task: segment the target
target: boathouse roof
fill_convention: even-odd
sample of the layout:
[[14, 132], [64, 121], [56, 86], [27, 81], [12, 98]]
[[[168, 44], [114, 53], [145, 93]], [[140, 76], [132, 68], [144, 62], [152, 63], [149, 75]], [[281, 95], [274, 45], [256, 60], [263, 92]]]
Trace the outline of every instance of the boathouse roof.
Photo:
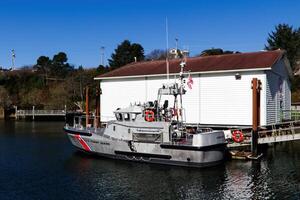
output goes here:
[[[186, 59], [186, 65], [185, 70], [194, 73], [213, 73], [233, 71], [243, 71], [264, 70], [268, 70], [272, 69], [272, 66], [285, 55], [285, 51], [281, 50], [275, 50], [273, 51], [263, 51], [246, 53], [242, 53], [219, 55], [196, 57], [191, 57]], [[108, 79], [136, 77], [155, 76], [166, 75], [166, 60], [156, 60], [154, 61], [150, 61], [134, 62], [126, 65], [117, 69], [101, 75], [95, 77], [95, 80]], [[173, 59], [169, 61], [169, 71], [170, 75], [177, 74], [180, 70], [180, 63], [183, 59]], [[287, 66], [289, 72], [290, 70], [290, 66]]]

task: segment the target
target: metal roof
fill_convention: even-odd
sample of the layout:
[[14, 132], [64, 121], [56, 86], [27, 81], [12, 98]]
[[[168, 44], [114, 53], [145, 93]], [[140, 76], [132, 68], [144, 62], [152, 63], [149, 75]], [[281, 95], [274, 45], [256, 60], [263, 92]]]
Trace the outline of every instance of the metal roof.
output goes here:
[[[186, 59], [186, 66], [185, 70], [190, 71], [193, 73], [201, 73], [216, 72], [231, 71], [258, 70], [262, 70], [271, 69], [274, 64], [285, 54], [285, 51], [279, 50], [275, 50], [273, 51], [265, 51], [246, 53], [229, 54], [199, 57], [192, 57]], [[117, 69], [101, 75], [95, 77], [96, 80], [107, 79], [151, 76], [166, 75], [166, 60], [157, 60], [155, 61], [149, 61], [137, 62], [131, 63]], [[169, 61], [169, 73], [172, 74], [178, 73], [180, 70], [180, 65], [181, 59], [174, 59]]]

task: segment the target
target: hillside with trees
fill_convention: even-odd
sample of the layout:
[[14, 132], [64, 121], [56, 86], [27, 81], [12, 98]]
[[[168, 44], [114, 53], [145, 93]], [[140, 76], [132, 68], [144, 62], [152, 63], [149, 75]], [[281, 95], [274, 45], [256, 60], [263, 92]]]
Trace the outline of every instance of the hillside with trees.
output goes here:
[[0, 73], [0, 106], [10, 110], [13, 106], [17, 106], [20, 108], [31, 108], [34, 106], [39, 109], [63, 109], [65, 105], [70, 109], [73, 110], [79, 109], [79, 105], [83, 106], [84, 98], [84, 87], [87, 85], [96, 88], [97, 83], [92, 79], [96, 76], [104, 72], [102, 68], [84, 69], [81, 66], [76, 69], [67, 62], [67, 57], [65, 53], [60, 52], [51, 59], [44, 56], [39, 57], [36, 64], [31, 67], [23, 67], [22, 69], [11, 71], [5, 71]]
[[[155, 49], [145, 56], [144, 49], [141, 44], [136, 43], [132, 43], [128, 40], [124, 40], [116, 48], [108, 60], [109, 66], [104, 66], [100, 65], [96, 68], [91, 68], [87, 69], [82, 66], [76, 68], [72, 65], [68, 63], [68, 58], [65, 52], [59, 52], [52, 57], [42, 56], [38, 57], [36, 63], [31, 66], [26, 66], [14, 71], [0, 71], [0, 107], [7, 109], [12, 109], [14, 105], [23, 108], [31, 108], [34, 106], [39, 109], [62, 109], [66, 105], [69, 110], [78, 110], [84, 107], [85, 86], [90, 86], [92, 99], [95, 94], [95, 89], [98, 85], [97, 81], [92, 80], [96, 76], [118, 68], [132, 62], [147, 60], [165, 60], [168, 55], [170, 60], [174, 58], [164, 50], [159, 49]], [[287, 24], [280, 24], [274, 27], [276, 29], [270, 32], [266, 41], [265, 49], [268, 50], [285, 49], [292, 68], [295, 73], [299, 72], [300, 60], [300, 28], [294, 28]], [[230, 51], [219, 48], [212, 48], [204, 50], [196, 56], [203, 56], [239, 53], [239, 52]], [[300, 101], [300, 79], [298, 75], [292, 81], [292, 101]], [[95, 105], [92, 101], [91, 106]]]
[[95, 94], [95, 90], [99, 83], [92, 78], [115, 69], [119, 67], [135, 61], [135, 56], [138, 61], [144, 60], [144, 49], [140, 44], [134, 43], [131, 44], [129, 40], [124, 40], [116, 49], [109, 61], [110, 66], [104, 66], [100, 65], [94, 68], [84, 68], [82, 65], [77, 68], [68, 63], [68, 58], [65, 52], [60, 52], [56, 54], [51, 58], [44, 56], [39, 57], [33, 66], [26, 66], [14, 71], [4, 70], [0, 71], [0, 106], [7, 110], [13, 109], [14, 106], [25, 109], [31, 109], [33, 105], [38, 109], [63, 109], [66, 104], [68, 110], [82, 110], [85, 105], [85, 87], [90, 86], [91, 104], [92, 110], [95, 105], [94, 100]]

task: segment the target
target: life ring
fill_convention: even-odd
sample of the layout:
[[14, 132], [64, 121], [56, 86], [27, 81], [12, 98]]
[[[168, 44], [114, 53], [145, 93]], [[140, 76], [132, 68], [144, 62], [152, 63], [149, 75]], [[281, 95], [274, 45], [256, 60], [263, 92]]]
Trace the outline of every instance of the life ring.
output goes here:
[[234, 142], [239, 143], [243, 141], [244, 140], [244, 136], [242, 132], [243, 131], [238, 130], [234, 130], [232, 134], [232, 138]]
[[145, 113], [145, 120], [149, 122], [151, 122], [155, 120], [154, 112], [151, 110], [146, 110]]

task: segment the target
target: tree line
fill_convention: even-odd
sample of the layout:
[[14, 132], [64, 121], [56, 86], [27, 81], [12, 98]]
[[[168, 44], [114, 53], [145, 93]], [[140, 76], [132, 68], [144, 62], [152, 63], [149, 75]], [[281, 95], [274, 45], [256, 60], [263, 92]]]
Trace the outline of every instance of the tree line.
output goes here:
[[[124, 40], [116, 48], [108, 61], [108, 66], [99, 65], [98, 67], [86, 69], [82, 66], [76, 67], [68, 63], [68, 58], [65, 52], [59, 52], [51, 58], [46, 56], [40, 56], [33, 66], [25, 66], [18, 70], [12, 71], [0, 71], [0, 106], [10, 110], [14, 106], [21, 108], [32, 108], [33, 105], [38, 109], [61, 109], [66, 105], [69, 110], [83, 109], [84, 105], [84, 98], [85, 94], [84, 87], [88, 85], [92, 88], [96, 88], [98, 84], [93, 78], [99, 75], [118, 68], [129, 63], [142, 61], [155, 60], [163, 60], [167, 58], [172, 59], [183, 56], [180, 51], [176, 52], [176, 56], [170, 54], [165, 50], [159, 49], [155, 49], [145, 56], [144, 49], [141, 44], [136, 43], [132, 43], [128, 40]], [[299, 71], [300, 59], [300, 28], [294, 28], [287, 24], [278, 24], [275, 28], [268, 36], [265, 46], [265, 50], [283, 49], [287, 51], [287, 56], [294, 72]], [[203, 56], [241, 53], [228, 50], [224, 50], [220, 48], [212, 48], [201, 51], [197, 56]], [[292, 86], [293, 92], [292, 97], [294, 101], [300, 101], [300, 79], [297, 77], [292, 80]], [[91, 96], [94, 96], [95, 90], [91, 90], [92, 92]], [[95, 105], [92, 101], [91, 106]]]

